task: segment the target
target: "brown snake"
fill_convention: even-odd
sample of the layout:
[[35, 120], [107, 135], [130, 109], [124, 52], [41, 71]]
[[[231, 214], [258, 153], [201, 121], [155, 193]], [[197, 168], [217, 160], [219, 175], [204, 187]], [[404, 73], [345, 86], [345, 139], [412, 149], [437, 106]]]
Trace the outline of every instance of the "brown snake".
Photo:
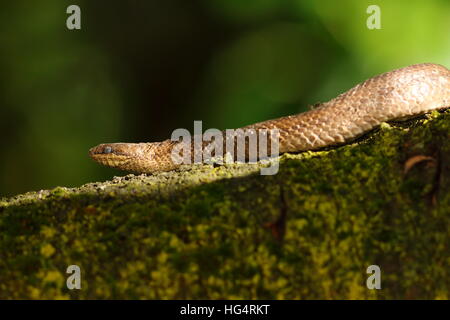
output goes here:
[[[316, 105], [314, 109], [299, 114], [266, 121], [247, 126], [242, 129], [279, 129], [279, 153], [296, 152], [319, 149], [327, 146], [343, 144], [352, 140], [378, 126], [383, 122], [414, 117], [432, 110], [443, 109], [450, 106], [450, 70], [443, 66], [429, 63], [410, 66], [385, 73], [371, 78], [357, 85], [346, 92], [327, 102]], [[171, 156], [172, 148], [179, 142], [168, 140], [160, 142], [148, 143], [123, 143], [101, 144], [89, 150], [89, 155], [95, 161], [106, 166], [137, 173], [150, 173], [160, 171], [168, 171], [178, 168], [178, 164], [173, 163]]]

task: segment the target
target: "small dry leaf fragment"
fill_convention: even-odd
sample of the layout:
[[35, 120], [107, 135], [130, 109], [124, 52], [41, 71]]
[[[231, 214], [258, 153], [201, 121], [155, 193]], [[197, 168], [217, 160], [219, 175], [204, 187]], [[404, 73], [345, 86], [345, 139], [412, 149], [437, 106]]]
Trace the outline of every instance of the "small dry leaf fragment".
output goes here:
[[426, 161], [430, 161], [434, 162], [436, 161], [433, 157], [421, 155], [417, 155], [410, 158], [405, 162], [404, 167], [404, 174], [407, 174], [410, 170], [413, 167], [417, 164]]

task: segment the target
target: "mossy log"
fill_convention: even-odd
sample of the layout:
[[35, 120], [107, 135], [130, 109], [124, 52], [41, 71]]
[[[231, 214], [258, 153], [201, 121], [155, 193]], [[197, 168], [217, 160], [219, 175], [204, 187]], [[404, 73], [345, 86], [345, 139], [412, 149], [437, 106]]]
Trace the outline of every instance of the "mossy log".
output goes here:
[[[72, 189], [60, 187], [50, 190], [29, 193], [0, 201], [0, 299], [116, 298], [163, 299], [428, 299], [449, 298], [450, 231], [450, 111], [435, 112], [408, 122], [386, 124], [351, 144], [326, 150], [281, 156], [279, 173], [272, 176], [259, 175], [260, 164], [207, 165], [194, 166], [189, 170], [139, 176], [129, 175]], [[81, 269], [81, 289], [69, 290], [66, 285], [68, 265], [78, 265]], [[366, 285], [369, 265], [378, 265], [381, 270], [381, 289], [368, 289]]]

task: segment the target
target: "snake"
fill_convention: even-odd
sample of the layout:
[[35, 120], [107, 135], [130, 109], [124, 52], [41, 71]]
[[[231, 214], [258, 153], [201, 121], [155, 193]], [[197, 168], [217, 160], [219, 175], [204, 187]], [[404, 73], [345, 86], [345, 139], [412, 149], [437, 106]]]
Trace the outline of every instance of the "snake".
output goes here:
[[[441, 65], [432, 63], [421, 63], [393, 70], [370, 78], [327, 102], [315, 104], [310, 110], [298, 114], [265, 121], [246, 126], [240, 129], [250, 129], [255, 131], [277, 129], [279, 134], [279, 153], [296, 153], [317, 150], [327, 147], [338, 146], [348, 143], [386, 122], [400, 120], [404, 120], [422, 115], [433, 110], [440, 110], [450, 107], [450, 70]], [[151, 173], [175, 170], [182, 166], [171, 157], [174, 146], [182, 142], [169, 139], [161, 142], [127, 143], [111, 143], [101, 144], [89, 150], [89, 156], [95, 161], [106, 166], [134, 173]], [[200, 149], [195, 149], [201, 151], [206, 146], [202, 141]]]

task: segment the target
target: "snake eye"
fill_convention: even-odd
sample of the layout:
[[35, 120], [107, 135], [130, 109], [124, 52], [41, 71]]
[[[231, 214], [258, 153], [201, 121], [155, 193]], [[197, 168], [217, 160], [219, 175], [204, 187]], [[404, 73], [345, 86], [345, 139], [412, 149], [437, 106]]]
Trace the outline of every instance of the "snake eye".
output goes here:
[[103, 150], [103, 153], [107, 154], [112, 153], [112, 148], [110, 146], [106, 146]]

